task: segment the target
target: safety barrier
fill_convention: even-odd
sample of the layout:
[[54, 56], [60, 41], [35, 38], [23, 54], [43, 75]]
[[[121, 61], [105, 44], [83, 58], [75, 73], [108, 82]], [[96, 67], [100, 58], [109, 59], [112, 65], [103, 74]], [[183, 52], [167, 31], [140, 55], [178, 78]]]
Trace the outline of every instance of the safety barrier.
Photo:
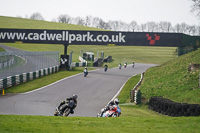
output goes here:
[[112, 60], [112, 56], [108, 56], [102, 61], [105, 62], [111, 62]]
[[140, 80], [137, 84], [130, 92], [130, 96], [131, 102], [135, 102], [137, 104], [141, 104], [142, 97], [141, 96], [141, 92], [139, 91], [139, 87], [141, 84], [143, 79], [144, 73], [142, 73], [141, 76]]
[[149, 109], [150, 109], [162, 114], [175, 117], [180, 116], [200, 116], [200, 104], [195, 104], [179, 103], [175, 102], [170, 100], [171, 99], [166, 99], [162, 97], [151, 97], [151, 99], [149, 101]]
[[59, 71], [59, 65], [56, 66], [47, 68], [39, 70], [34, 72], [24, 73], [20, 75], [11, 76], [3, 79], [0, 79], [0, 90], [1, 90], [17, 85], [28, 81], [42, 77], [46, 75], [50, 75], [51, 74]]
[[15, 58], [14, 57], [10, 57], [10, 58], [7, 59], [9, 60], [5, 60], [4, 58], [4, 61], [0, 61], [0, 69], [1, 69], [12, 66], [14, 64], [14, 60]]
[[79, 63], [74, 62], [70, 65], [73, 67], [83, 67], [87, 66], [87, 63], [85, 62], [77, 62]]

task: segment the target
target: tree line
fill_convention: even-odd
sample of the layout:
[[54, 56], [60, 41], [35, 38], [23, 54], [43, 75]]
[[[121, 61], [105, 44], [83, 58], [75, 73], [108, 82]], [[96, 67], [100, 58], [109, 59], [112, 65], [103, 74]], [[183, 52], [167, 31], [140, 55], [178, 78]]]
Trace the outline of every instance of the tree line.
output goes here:
[[[189, 25], [183, 22], [184, 23], [177, 24], [173, 26], [171, 23], [171, 22], [166, 21], [154, 22], [153, 21], [144, 23], [143, 24], [139, 24], [135, 21], [134, 20], [129, 23], [126, 23], [122, 21], [111, 21], [106, 22], [102, 19], [98, 17], [86, 16], [85, 18], [77, 17], [72, 17], [66, 14], [65, 14], [57, 16], [57, 19], [52, 20], [52, 22], [56, 22], [63, 23], [79, 25], [90, 27], [93, 27], [108, 30], [115, 31], [134, 32], [156, 32], [175, 33], [182, 33], [195, 36], [200, 35], [200, 26], [194, 25]], [[44, 19], [40, 13], [33, 13], [30, 17], [30, 19], [43, 20], [45, 20]]]

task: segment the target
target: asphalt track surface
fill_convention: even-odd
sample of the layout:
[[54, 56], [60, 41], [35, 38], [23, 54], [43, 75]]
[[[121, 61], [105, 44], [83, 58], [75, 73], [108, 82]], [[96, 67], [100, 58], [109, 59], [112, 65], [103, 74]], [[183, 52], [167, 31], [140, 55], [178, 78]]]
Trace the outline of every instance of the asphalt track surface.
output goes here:
[[4, 114], [27, 115], [33, 115], [52, 116], [55, 110], [55, 107], [59, 105], [60, 102], [68, 97], [72, 96], [72, 94], [78, 94], [78, 103], [76, 108], [74, 114], [69, 116], [96, 117], [97, 113], [101, 111], [99, 110], [104, 107], [117, 93], [123, 85], [131, 76], [142, 73], [147, 69], [156, 65], [151, 64], [146, 64], [136, 63], [133, 69], [131, 65], [126, 68], [122, 68], [120, 71], [117, 67], [110, 69], [106, 72], [101, 68], [97, 70], [90, 71], [87, 77], [83, 77], [83, 73], [79, 74], [63, 79], [52, 84], [36, 90], [30, 92], [17, 94], [7, 94], [4, 96], [0, 95], [0, 114]]

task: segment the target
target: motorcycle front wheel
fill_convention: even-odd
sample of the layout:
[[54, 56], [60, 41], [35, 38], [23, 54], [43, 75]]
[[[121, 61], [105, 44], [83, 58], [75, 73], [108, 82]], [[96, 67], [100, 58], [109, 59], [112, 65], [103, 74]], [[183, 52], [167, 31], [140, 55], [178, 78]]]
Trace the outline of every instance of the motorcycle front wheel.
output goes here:
[[67, 109], [63, 112], [63, 116], [68, 116], [70, 113], [70, 109], [69, 108], [65, 108]]

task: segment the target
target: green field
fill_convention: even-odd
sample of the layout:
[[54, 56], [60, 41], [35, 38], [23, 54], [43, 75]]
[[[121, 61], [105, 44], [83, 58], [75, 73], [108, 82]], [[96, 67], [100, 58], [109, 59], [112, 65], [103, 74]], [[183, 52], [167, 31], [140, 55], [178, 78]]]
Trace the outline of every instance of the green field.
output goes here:
[[81, 25], [68, 24], [52, 22], [45, 21], [39, 20], [35, 20], [20, 18], [10, 17], [0, 16], [0, 28], [7, 28], [24, 29], [55, 29], [60, 30], [58, 29], [67, 30], [101, 30], [103, 29], [99, 29], [90, 27], [80, 26]]
[[[73, 52], [73, 56], [72, 58], [73, 62], [79, 62], [78, 59], [81, 49], [85, 52], [94, 52], [95, 57], [97, 57], [97, 51], [99, 51], [99, 58], [100, 56], [100, 52], [104, 51], [104, 57], [108, 56], [112, 56], [114, 62], [108, 63], [109, 68], [110, 67], [117, 67], [118, 63], [122, 63], [126, 62], [131, 65], [132, 61], [134, 61], [138, 63], [144, 63], [161, 64], [166, 62], [172, 59], [176, 58], [175, 51], [176, 48], [172, 47], [158, 47], [130, 46], [100, 46], [80, 45], [71, 45], [69, 46], [68, 47], [68, 53], [69, 55], [71, 51], [75, 51]], [[29, 51], [58, 51], [61, 53], [59, 54], [64, 54], [64, 47], [63, 45], [49, 44], [6, 44], [6, 45], [18, 48]]]
[[[4, 133], [5, 132], [60, 132], [103, 132], [139, 132], [150, 133], [148, 132], [157, 133], [200, 133], [200, 117], [172, 117], [161, 115], [148, 109], [146, 105], [138, 106], [140, 105], [121, 105], [122, 115], [118, 118], [99, 118], [77, 117], [64, 117], [42, 116], [28, 116], [6, 115], [0, 115], [0, 132]], [[74, 51], [73, 56], [73, 61], [78, 61], [78, 57], [81, 49], [85, 51], [93, 51], [96, 55], [96, 51], [105, 51], [105, 57], [109, 55], [113, 57], [113, 62], [109, 63], [109, 67], [116, 67], [119, 62], [127, 62], [130, 64], [133, 60], [138, 63], [150, 63], [161, 64], [161, 66], [149, 69], [145, 74], [144, 81], [140, 89], [141, 89], [144, 98], [149, 98], [152, 96], [163, 96], [179, 102], [200, 103], [200, 88], [198, 88], [198, 77], [200, 70], [198, 69], [190, 73], [187, 71], [190, 63], [196, 63], [200, 64], [200, 50], [193, 52], [177, 58], [174, 53], [176, 48], [164, 47], [139, 47], [131, 46], [133, 47], [113, 46], [97, 46], [69, 45], [68, 52]], [[70, 29], [71, 25], [24, 19], [4, 17], [0, 17], [0, 28], [21, 28], [34, 29], [32, 28], [41, 29], [61, 29], [63, 28]], [[50, 83], [63, 78], [77, 73], [82, 72], [82, 68], [70, 72], [59, 72], [28, 83], [18, 86], [18, 88], [11, 87], [12, 91], [16, 90], [25, 92], [24, 88], [35, 89], [44, 86], [40, 82], [46, 82]], [[34, 44], [5, 44], [7, 45], [30, 51], [60, 51], [62, 55], [64, 49], [62, 45]], [[129, 102], [129, 90], [137, 83], [139, 76], [137, 76], [132, 78], [127, 82], [119, 96], [120, 100], [124, 103]], [[82, 30], [74, 25], [72, 29]], [[87, 27], [81, 27], [86, 30], [87, 30]]]

